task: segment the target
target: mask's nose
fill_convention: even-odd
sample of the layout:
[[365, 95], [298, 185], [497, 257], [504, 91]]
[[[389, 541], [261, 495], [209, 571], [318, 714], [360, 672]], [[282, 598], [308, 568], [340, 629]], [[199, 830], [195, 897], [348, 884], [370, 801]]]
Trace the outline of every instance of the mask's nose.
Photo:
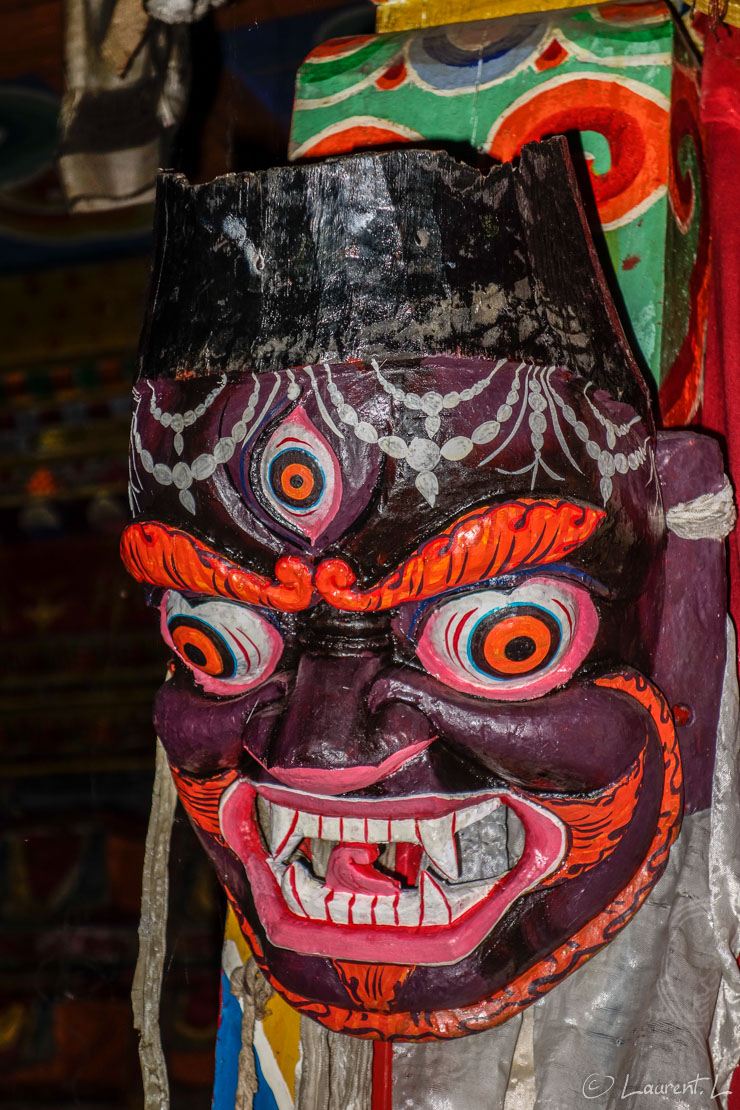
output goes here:
[[427, 717], [416, 708], [399, 704], [386, 706], [380, 713], [372, 714], [367, 703], [375, 679], [387, 664], [391, 640], [389, 618], [384, 614], [344, 614], [321, 607], [301, 627], [298, 638], [303, 651], [287, 706], [274, 730], [267, 757], [261, 761], [272, 776], [290, 786], [317, 793], [334, 795], [361, 789], [393, 773], [431, 743], [433, 736]]

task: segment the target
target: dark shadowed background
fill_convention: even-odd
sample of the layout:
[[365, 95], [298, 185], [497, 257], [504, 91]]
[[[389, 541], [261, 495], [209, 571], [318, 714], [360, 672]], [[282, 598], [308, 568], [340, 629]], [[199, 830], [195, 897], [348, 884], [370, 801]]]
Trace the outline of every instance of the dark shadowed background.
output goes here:
[[[129, 997], [135, 959], [141, 869], [154, 764], [154, 737], [149, 708], [167, 659], [153, 619], [118, 561], [118, 538], [126, 517], [126, 462], [131, 384], [147, 283], [151, 206], [72, 216], [66, 209], [55, 161], [63, 78], [63, 0], [0, 0], [0, 616], [4, 661], [0, 674], [0, 885], [0, 1103], [9, 1110], [138, 1107], [141, 1087]], [[200, 181], [224, 172], [284, 164], [296, 69], [313, 45], [332, 36], [373, 30], [374, 12], [370, 3], [350, 6], [328, 0], [240, 0], [190, 30], [192, 69], [191, 97], [169, 163]], [[179, 812], [174, 832], [169, 951], [161, 1023], [176, 1108], [210, 1107], [222, 911], [220, 891], [185, 819]]]

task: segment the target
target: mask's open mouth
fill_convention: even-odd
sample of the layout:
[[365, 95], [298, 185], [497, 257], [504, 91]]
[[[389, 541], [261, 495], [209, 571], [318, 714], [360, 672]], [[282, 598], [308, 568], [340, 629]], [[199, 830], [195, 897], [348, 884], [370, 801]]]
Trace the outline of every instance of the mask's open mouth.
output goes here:
[[518, 897], [544, 880], [558, 867], [566, 851], [565, 826], [554, 814], [528, 799], [504, 789], [449, 796], [421, 795], [390, 799], [357, 799], [320, 796], [280, 787], [257, 786], [243, 778], [232, 785], [221, 800], [220, 823], [224, 839], [244, 863], [261, 921], [272, 944], [299, 952], [358, 962], [437, 965], [454, 963], [473, 952]]

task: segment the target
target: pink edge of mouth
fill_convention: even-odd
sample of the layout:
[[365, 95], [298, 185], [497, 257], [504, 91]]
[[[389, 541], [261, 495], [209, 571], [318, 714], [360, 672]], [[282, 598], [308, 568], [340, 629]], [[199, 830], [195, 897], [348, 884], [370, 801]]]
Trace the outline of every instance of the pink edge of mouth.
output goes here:
[[[459, 962], [475, 950], [517, 898], [553, 872], [565, 854], [565, 828], [553, 815], [531, 802], [506, 791], [485, 792], [475, 796], [479, 802], [495, 796], [512, 809], [524, 826], [525, 838], [523, 854], [513, 868], [504, 874], [488, 895], [453, 924], [425, 926], [339, 924], [296, 916], [288, 907], [268, 861], [256, 822], [255, 787], [242, 779], [227, 790], [220, 807], [220, 825], [226, 842], [243, 862], [260, 919], [271, 944], [303, 954], [366, 963], [445, 965]], [[370, 805], [379, 820], [387, 819], [391, 807], [394, 819], [399, 816], [398, 802], [415, 803], [417, 815], [420, 801], [434, 801], [436, 813], [448, 813], [470, 804], [470, 796], [459, 799], [427, 796], [419, 799], [410, 798], [364, 802], [360, 815], [358, 804], [345, 800], [342, 810], [367, 817]], [[304, 811], [309, 811], [306, 803], [324, 801], [304, 795], [297, 806], [298, 796], [292, 794], [292, 803]]]
[[397, 771], [422, 751], [429, 747], [436, 738], [434, 736], [410, 745], [390, 756], [377, 765], [361, 765], [339, 769], [292, 768], [275, 766], [268, 767], [254, 755], [255, 760], [272, 776], [289, 787], [322, 795], [334, 796], [365, 788]]

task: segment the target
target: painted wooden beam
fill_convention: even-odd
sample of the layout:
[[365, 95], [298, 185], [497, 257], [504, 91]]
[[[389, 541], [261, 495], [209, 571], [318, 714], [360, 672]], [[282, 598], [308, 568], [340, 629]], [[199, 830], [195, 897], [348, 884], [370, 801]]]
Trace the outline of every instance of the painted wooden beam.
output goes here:
[[456, 0], [452, 3], [447, 0], [376, 0], [378, 7], [376, 18], [376, 30], [380, 33], [407, 30], [538, 12], [552, 11], [586, 6], [591, 0]]

